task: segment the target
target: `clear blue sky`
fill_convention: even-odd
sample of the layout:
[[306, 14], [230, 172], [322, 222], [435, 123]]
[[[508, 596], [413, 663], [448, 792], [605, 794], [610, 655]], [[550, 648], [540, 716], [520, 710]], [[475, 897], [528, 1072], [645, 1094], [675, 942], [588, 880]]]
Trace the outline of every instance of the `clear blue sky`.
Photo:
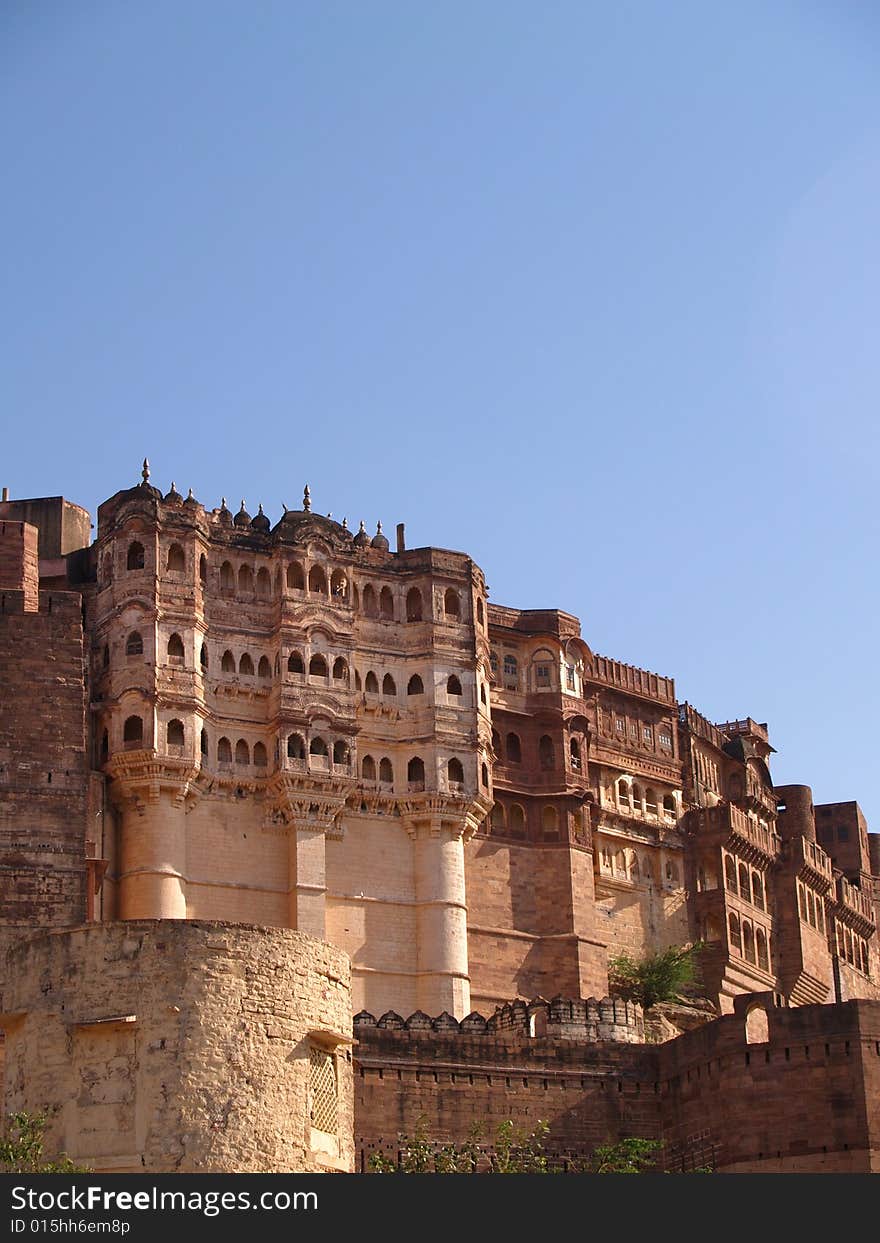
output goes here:
[[16, 496], [62, 494], [90, 508], [136, 479], [145, 452], [161, 486], [192, 487], [203, 504], [262, 502], [273, 520], [311, 485], [315, 509], [387, 527], [405, 519], [409, 542], [466, 549], [484, 567], [495, 602], [574, 611], [593, 650], [676, 677], [678, 693], [716, 721], [747, 714], [770, 723], [776, 781], [812, 783], [817, 801], [858, 798], [879, 830], [876, 637], [880, 255], [880, 10], [875, 3], [591, 3], [155, 0], [6, 0], [0, 15], [0, 127], [3, 161], [2, 482]]

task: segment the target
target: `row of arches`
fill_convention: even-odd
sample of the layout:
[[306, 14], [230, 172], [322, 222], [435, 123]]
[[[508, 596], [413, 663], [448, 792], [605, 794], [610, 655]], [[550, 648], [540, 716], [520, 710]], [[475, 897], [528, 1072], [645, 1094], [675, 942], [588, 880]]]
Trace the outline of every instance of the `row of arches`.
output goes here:
[[[378, 784], [392, 788], [395, 779], [392, 761], [387, 757], [383, 757], [377, 762], [372, 755], [366, 754], [361, 761], [361, 780], [368, 785]], [[407, 763], [407, 783], [410, 788], [424, 788], [425, 780], [425, 769], [423, 760], [417, 756], [411, 758]], [[463, 763], [456, 757], [452, 757], [446, 764], [446, 780], [451, 789], [463, 789], [465, 779]]]
[[823, 899], [815, 894], [811, 888], [798, 881], [797, 886], [798, 909], [800, 919], [809, 924], [823, 935], [827, 932]]
[[630, 777], [621, 776], [616, 783], [616, 793], [618, 806], [625, 811], [629, 811], [655, 817], [662, 813], [665, 818], [675, 818], [677, 812], [675, 796], [666, 792], [659, 803], [657, 792], [651, 787], [644, 788]]
[[[493, 729], [492, 734], [493, 751], [498, 762], [514, 765], [523, 764], [523, 751], [520, 735], [511, 731], [506, 734], [503, 745], [499, 733]], [[540, 768], [546, 770], [553, 770], [556, 766], [555, 750], [552, 738], [548, 735], [542, 735], [538, 743], [538, 760]], [[581, 758], [580, 743], [572, 737], [569, 745], [571, 758], [580, 768]]]
[[763, 928], [754, 926], [748, 919], [742, 919], [732, 911], [728, 917], [728, 943], [730, 951], [767, 972], [770, 972], [770, 937]]
[[836, 936], [837, 954], [839, 958], [849, 963], [864, 974], [869, 976], [869, 958], [867, 942], [856, 934], [848, 927], [838, 922], [836, 926]]
[[763, 910], [767, 909], [765, 885], [762, 876], [756, 871], [752, 870], [742, 861], [737, 862], [731, 855], [725, 855], [724, 863], [725, 879], [725, 886], [728, 891]]
[[[656, 883], [657, 876], [653, 860], [647, 853], [638, 853], [635, 849], [619, 847], [613, 850], [610, 846], [603, 846], [599, 853], [599, 866], [602, 873], [637, 883]], [[675, 887], [679, 886], [679, 868], [673, 860], [667, 859], [663, 865], [663, 880], [668, 886]]]
[[[527, 818], [525, 808], [517, 802], [508, 804], [496, 799], [489, 818], [488, 830], [492, 835], [523, 839], [528, 836]], [[546, 804], [541, 808], [540, 825], [541, 840], [560, 840], [560, 817], [559, 810], [551, 804]]]

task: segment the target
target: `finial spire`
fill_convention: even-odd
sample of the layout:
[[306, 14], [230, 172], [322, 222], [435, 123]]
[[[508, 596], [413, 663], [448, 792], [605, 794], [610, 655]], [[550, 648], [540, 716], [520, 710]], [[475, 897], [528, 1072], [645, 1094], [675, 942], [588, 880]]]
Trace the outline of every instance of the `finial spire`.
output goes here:
[[304, 489], [303, 500], [303, 508], [305, 512], [309, 512], [311, 509], [311, 505], [310, 490], [308, 484], [306, 484]]
[[261, 503], [259, 503], [258, 508], [258, 515], [262, 516], [263, 514], [263, 508]]
[[142, 479], [145, 484], [148, 483], [150, 476], [150, 467], [148, 459], [145, 457], [143, 461], [142, 475]]
[[221, 509], [226, 509], [227, 507], [226, 497], [224, 495], [221, 499]]
[[348, 530], [347, 518], [348, 517], [344, 516], [341, 524], [343, 530]]
[[172, 480], [171, 485], [171, 491], [172, 493], [176, 492], [176, 485], [175, 481]]
[[283, 512], [285, 515], [289, 512], [287, 507], [286, 504], [282, 503]]
[[190, 500], [194, 500], [193, 490], [191, 486], [188, 490], [188, 495], [187, 499]]
[[364, 532], [365, 534], [365, 525], [364, 520], [360, 520], [359, 528], [359, 532]]
[[377, 522], [377, 534], [381, 534], [382, 532], [382, 527], [381, 520], [380, 520], [378, 521]]

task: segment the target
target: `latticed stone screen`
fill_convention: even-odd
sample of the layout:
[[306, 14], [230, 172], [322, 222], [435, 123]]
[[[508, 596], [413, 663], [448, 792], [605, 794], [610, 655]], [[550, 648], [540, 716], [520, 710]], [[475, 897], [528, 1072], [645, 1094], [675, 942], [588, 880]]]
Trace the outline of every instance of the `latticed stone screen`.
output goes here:
[[312, 1046], [310, 1050], [310, 1101], [311, 1123], [314, 1128], [335, 1135], [338, 1127], [338, 1094], [335, 1061], [334, 1055], [321, 1048]]

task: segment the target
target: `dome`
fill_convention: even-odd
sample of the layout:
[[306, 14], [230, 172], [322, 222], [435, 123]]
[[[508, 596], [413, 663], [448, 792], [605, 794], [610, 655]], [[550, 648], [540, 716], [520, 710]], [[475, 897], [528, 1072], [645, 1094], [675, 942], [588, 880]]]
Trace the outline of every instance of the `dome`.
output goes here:
[[164, 502], [167, 504], [179, 504], [183, 503], [183, 497], [176, 489], [176, 484], [172, 480], [171, 488], [164, 498]]
[[251, 516], [246, 512], [244, 499], [242, 499], [240, 509], [234, 519], [234, 525], [239, 528], [250, 526], [251, 522]]
[[255, 530], [264, 533], [269, 533], [271, 525], [269, 520], [265, 515], [261, 504], [260, 503], [257, 515], [251, 521], [251, 527]]
[[371, 542], [371, 547], [384, 551], [389, 551], [389, 542], [382, 532], [381, 520], [377, 524], [377, 531]]
[[362, 519], [358, 533], [354, 536], [353, 543], [356, 547], [368, 547], [370, 544], [370, 539], [366, 532], [364, 523]]
[[217, 514], [217, 518], [221, 525], [228, 526], [233, 525], [233, 519], [231, 513], [227, 507], [225, 496], [221, 500], [221, 506]]
[[188, 491], [188, 495], [184, 503], [186, 505], [197, 506], [200, 504], [196, 499], [193, 494], [192, 487]]

